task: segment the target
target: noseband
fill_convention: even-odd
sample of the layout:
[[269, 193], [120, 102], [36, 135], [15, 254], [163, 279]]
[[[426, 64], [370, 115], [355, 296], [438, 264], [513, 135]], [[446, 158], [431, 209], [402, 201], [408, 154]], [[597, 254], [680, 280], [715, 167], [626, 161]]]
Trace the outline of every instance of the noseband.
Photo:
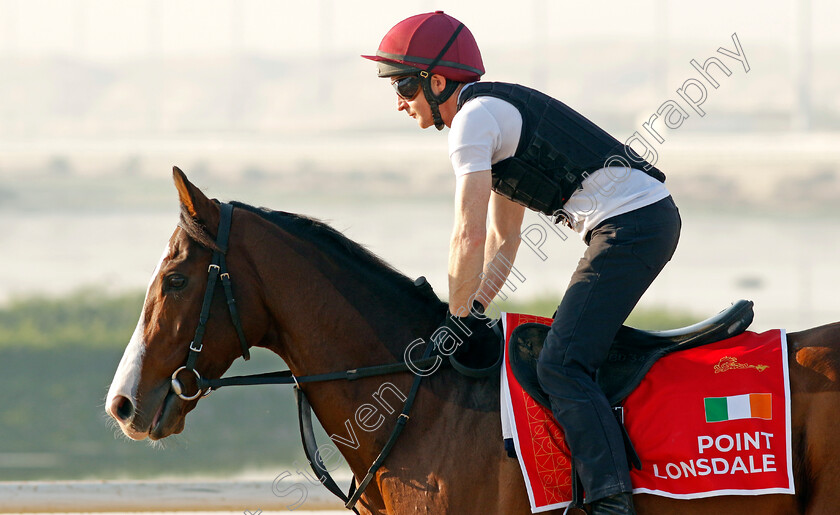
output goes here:
[[[208, 277], [198, 325], [194, 336], [189, 348], [189, 353], [185, 365], [177, 369], [171, 376], [171, 387], [174, 393], [183, 400], [192, 401], [203, 395], [208, 395], [213, 388], [208, 387], [207, 392], [203, 391], [202, 385], [205, 384], [195, 365], [199, 354], [203, 348], [202, 342], [204, 335], [215, 290], [217, 279], [221, 279], [232, 322], [239, 338], [243, 359], [250, 360], [249, 346], [243, 331], [236, 303], [233, 295], [231, 279], [226, 264], [226, 255], [232, 217], [233, 205], [226, 203], [220, 203], [220, 220], [217, 233], [216, 245], [211, 262], [208, 269]], [[178, 377], [182, 371], [192, 372], [196, 378], [196, 392], [192, 395], [187, 395], [183, 386]]]

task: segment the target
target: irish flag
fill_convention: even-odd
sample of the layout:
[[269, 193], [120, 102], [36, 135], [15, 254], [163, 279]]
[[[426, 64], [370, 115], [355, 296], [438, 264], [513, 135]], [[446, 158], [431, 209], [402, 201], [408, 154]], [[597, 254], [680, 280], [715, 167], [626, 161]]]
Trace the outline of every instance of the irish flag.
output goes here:
[[723, 397], [704, 398], [706, 423], [753, 418], [772, 420], [772, 395], [768, 393], [754, 393]]

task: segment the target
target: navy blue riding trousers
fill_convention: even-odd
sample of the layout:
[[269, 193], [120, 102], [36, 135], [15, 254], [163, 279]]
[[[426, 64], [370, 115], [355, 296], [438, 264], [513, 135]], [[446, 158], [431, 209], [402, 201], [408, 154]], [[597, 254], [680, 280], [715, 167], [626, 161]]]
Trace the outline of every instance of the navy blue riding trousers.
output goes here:
[[681, 221], [677, 207], [670, 196], [651, 205], [607, 219], [590, 231], [586, 238], [588, 247], [575, 272], [559, 306], [539, 359], [537, 368], [540, 384], [550, 398], [553, 415], [562, 427], [589, 502], [618, 493], [631, 491], [630, 475], [621, 431], [605, 396], [595, 381], [595, 373], [604, 361], [617, 332], [643, 294], [674, 253], [680, 235]]

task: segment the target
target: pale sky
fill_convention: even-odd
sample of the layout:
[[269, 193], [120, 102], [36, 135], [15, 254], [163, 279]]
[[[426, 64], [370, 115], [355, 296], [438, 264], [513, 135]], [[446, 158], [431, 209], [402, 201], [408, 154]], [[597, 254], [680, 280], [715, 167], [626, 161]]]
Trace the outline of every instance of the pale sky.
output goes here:
[[[803, 0], [775, 0], [755, 1], [705, 0], [701, 2], [677, 0], [596, 0], [582, 1], [521, 0], [517, 2], [478, 0], [406, 0], [399, 2], [380, 0], [343, 1], [337, 0], [134, 0], [0, 0], [0, 56], [28, 57], [67, 55], [96, 60], [112, 60], [151, 55], [191, 56], [227, 53], [235, 49], [272, 56], [292, 55], [326, 48], [341, 53], [372, 52], [386, 31], [397, 21], [414, 14], [441, 8], [467, 24], [483, 48], [533, 44], [538, 40], [559, 42], [592, 38], [619, 37], [656, 41], [664, 33], [669, 41], [724, 41], [734, 32], [750, 44], [774, 42], [792, 46], [797, 32], [796, 13]], [[840, 46], [840, 3], [835, 0], [810, 0], [811, 39], [815, 46]]]

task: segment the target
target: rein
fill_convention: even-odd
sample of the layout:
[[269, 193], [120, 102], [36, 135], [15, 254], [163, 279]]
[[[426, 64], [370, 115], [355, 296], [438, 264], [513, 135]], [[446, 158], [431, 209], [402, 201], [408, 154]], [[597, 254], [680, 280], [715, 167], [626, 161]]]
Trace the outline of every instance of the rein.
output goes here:
[[[203, 347], [202, 342], [216, 285], [219, 277], [223, 286], [232, 322], [239, 338], [244, 360], [250, 360], [249, 346], [245, 337], [232, 289], [232, 285], [225, 258], [228, 247], [233, 206], [227, 203], [220, 203], [221, 212], [216, 245], [208, 272], [208, 278], [198, 324], [185, 365], [177, 369], [171, 376], [171, 389], [181, 400], [190, 401], [208, 395], [214, 390], [224, 386], [245, 385], [294, 384], [302, 442], [306, 456], [313, 471], [326, 488], [344, 502], [346, 508], [358, 514], [355, 505], [389, 454], [409, 418], [409, 413], [418, 392], [422, 375], [416, 373], [409, 393], [389, 439], [361, 482], [356, 486], [355, 475], [351, 483], [349, 492], [345, 495], [332, 478], [319, 456], [311, 418], [312, 408], [300, 386], [303, 383], [343, 380], [349, 381], [369, 377], [410, 371], [414, 372], [405, 361], [395, 363], [357, 368], [329, 373], [300, 376], [296, 376], [289, 370], [250, 375], [213, 379], [203, 379], [194, 366]], [[433, 345], [431, 340], [427, 345], [422, 358], [411, 363], [418, 368], [430, 366], [442, 359], [438, 356], [432, 356]], [[178, 378], [182, 371], [193, 372], [196, 382], [196, 393], [187, 396], [185, 387]], [[427, 283], [418, 286], [429, 288]]]

